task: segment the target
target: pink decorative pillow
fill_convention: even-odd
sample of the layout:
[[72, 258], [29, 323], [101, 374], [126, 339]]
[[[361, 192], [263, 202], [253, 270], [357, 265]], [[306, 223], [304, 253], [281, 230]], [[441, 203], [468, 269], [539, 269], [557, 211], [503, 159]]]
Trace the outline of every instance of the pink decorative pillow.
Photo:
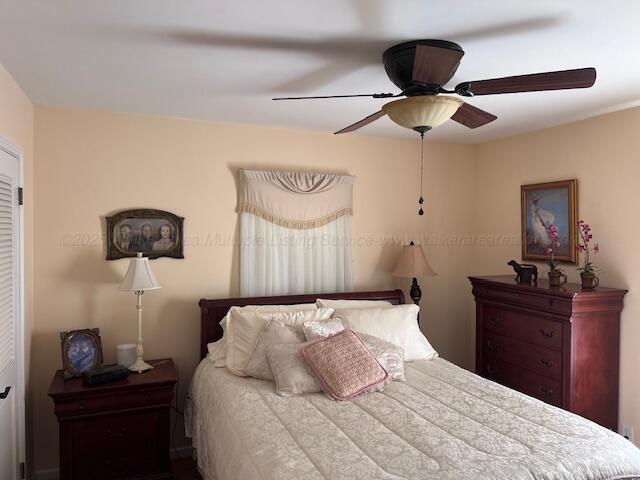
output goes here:
[[307, 365], [318, 381], [323, 390], [331, 397], [337, 400], [345, 400], [353, 398], [364, 392], [381, 387], [390, 379], [386, 371], [355, 332], [348, 329], [326, 339], [317, 341], [303, 347], [300, 352]]

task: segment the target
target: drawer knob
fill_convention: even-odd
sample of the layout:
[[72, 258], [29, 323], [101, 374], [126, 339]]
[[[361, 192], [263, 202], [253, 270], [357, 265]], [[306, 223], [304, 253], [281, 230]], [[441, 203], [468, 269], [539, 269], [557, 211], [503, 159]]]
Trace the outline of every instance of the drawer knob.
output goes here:
[[542, 329], [540, 329], [540, 334], [548, 338], [552, 338], [554, 337], [554, 333], [553, 331], [549, 331]]
[[81, 400], [79, 406], [80, 410], [82, 410], [86, 409], [86, 402], [83, 400]]
[[495, 317], [491, 315], [489, 315], [488, 318], [489, 322], [493, 325], [495, 325], [499, 323], [500, 319], [499, 317]]
[[543, 359], [540, 359], [539, 362], [542, 365], [547, 368], [551, 368], [553, 365], [553, 363], [554, 362]]
[[540, 393], [541, 393], [547, 396], [551, 396], [554, 392], [554, 390], [552, 389], [547, 389], [542, 386], [540, 386], [539, 389]]
[[488, 340], [487, 343], [487, 347], [492, 350], [496, 350], [497, 349], [499, 345], [496, 343], [490, 340]]
[[488, 374], [493, 375], [497, 374], [497, 369], [494, 368], [489, 365], [487, 365], [487, 370]]

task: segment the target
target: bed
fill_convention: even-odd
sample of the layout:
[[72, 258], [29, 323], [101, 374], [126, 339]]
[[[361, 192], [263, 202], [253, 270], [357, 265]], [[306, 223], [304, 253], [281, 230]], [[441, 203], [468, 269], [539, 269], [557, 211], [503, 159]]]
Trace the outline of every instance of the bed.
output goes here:
[[206, 480], [373, 479], [486, 479], [605, 480], [640, 479], [640, 450], [618, 435], [582, 418], [477, 376], [442, 359], [412, 362], [406, 365], [407, 382], [392, 382], [381, 392], [361, 396], [351, 401], [336, 402], [319, 393], [285, 398], [276, 396], [272, 382], [235, 376], [224, 368], [217, 368], [206, 358], [207, 344], [220, 338], [223, 332], [218, 324], [232, 305], [313, 303], [316, 298], [386, 300], [396, 304], [403, 303], [402, 291], [387, 291], [324, 295], [314, 295], [245, 299], [201, 300], [202, 317], [201, 362], [195, 373], [190, 396], [191, 406], [186, 425], [197, 453], [199, 469]]

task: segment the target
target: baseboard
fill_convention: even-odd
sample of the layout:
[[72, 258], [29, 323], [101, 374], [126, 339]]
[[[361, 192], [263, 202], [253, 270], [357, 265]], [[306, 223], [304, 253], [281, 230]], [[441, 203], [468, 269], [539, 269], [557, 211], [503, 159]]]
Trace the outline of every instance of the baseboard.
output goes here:
[[59, 480], [59, 468], [51, 469], [37, 471], [32, 475], [32, 480]]
[[188, 458], [192, 458], [194, 450], [192, 446], [184, 445], [186, 446], [178, 447], [175, 449], [171, 448], [170, 457], [172, 460]]
[[[181, 459], [188, 458], [192, 458], [193, 454], [193, 447], [187, 445], [175, 449], [171, 448], [170, 455], [171, 460]], [[59, 480], [59, 468], [51, 469], [41, 470], [34, 473], [32, 480]]]

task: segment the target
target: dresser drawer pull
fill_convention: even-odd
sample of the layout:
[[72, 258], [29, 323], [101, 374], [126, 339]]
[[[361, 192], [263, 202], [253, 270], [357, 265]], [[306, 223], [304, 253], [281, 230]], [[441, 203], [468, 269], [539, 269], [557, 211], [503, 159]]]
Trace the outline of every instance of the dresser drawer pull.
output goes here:
[[551, 396], [554, 392], [554, 390], [552, 389], [547, 389], [541, 386], [539, 388], [540, 393], [541, 393], [547, 396]]
[[126, 428], [124, 428], [119, 432], [114, 432], [110, 429], [107, 430], [107, 434], [109, 439], [121, 438], [123, 437], [125, 432], [126, 432]]
[[497, 369], [494, 368], [489, 365], [487, 365], [487, 373], [491, 375], [493, 375], [497, 374]]
[[82, 410], [86, 409], [86, 404], [84, 400], [81, 400], [79, 406], [80, 410]]
[[547, 368], [551, 368], [553, 365], [553, 363], [554, 362], [543, 359], [540, 359], [539, 362], [541, 365]]
[[540, 334], [548, 338], [552, 338], [554, 337], [554, 333], [553, 331], [549, 331], [542, 329], [540, 329]]
[[489, 323], [492, 323], [490, 324], [495, 325], [499, 323], [500, 322], [500, 318], [498, 317], [494, 317], [491, 315], [488, 316]]
[[499, 346], [498, 344], [490, 340], [488, 340], [487, 343], [487, 347], [492, 350], [496, 350]]

